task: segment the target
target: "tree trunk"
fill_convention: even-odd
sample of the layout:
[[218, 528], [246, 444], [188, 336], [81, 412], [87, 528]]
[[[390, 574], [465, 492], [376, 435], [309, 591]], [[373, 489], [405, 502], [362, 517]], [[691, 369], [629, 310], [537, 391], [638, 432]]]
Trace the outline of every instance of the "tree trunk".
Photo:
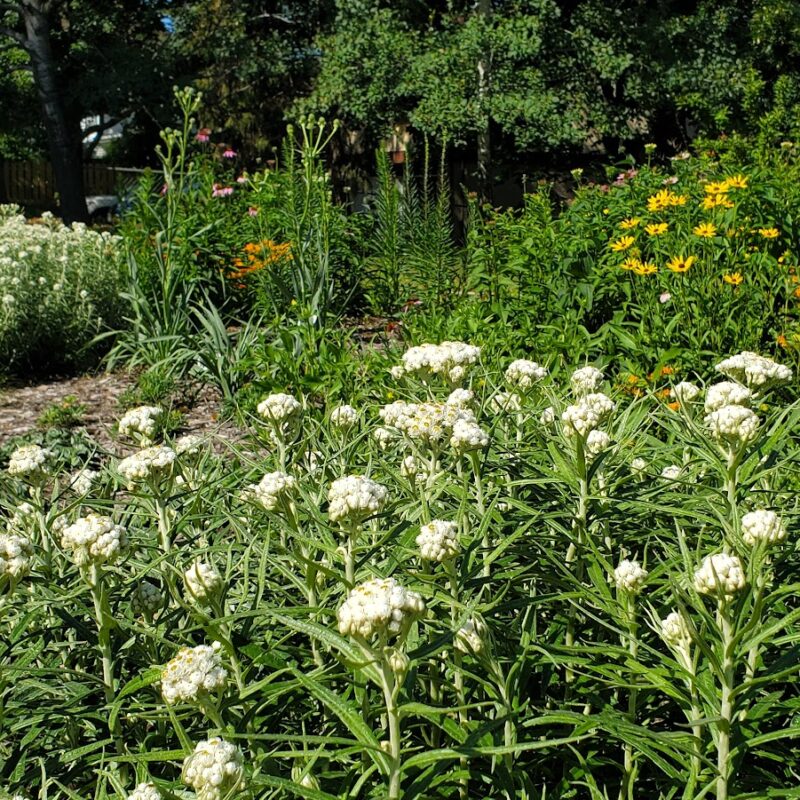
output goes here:
[[43, 0], [24, 0], [21, 7], [26, 35], [25, 47], [30, 57], [48, 142], [56, 186], [59, 194], [61, 212], [64, 222], [87, 221], [88, 215], [84, 192], [81, 145], [79, 136], [74, 136], [68, 123], [62, 96], [59, 90], [58, 79], [51, 46], [49, 23]]
[[[489, 172], [491, 164], [490, 116], [488, 106], [488, 99], [490, 91], [490, 64], [491, 54], [485, 51], [481, 55], [477, 65], [478, 79], [478, 92], [479, 108], [483, 116], [477, 136], [477, 171], [478, 191], [481, 202], [491, 202], [492, 188]], [[479, 0], [478, 13], [483, 17], [488, 29], [488, 22], [491, 11], [491, 0]]]

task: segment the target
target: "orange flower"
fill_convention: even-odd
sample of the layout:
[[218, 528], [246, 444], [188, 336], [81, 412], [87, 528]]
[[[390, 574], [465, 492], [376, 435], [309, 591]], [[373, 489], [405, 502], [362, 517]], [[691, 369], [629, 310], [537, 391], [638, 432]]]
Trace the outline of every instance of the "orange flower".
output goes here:
[[675, 374], [675, 368], [670, 365], [666, 365], [661, 369], [660, 374], [662, 376], [667, 376]]
[[668, 408], [674, 411], [678, 411], [680, 408], [680, 403], [677, 401], [673, 401], [667, 404]]
[[785, 349], [788, 348], [788, 342], [787, 337], [783, 334], [779, 334], [776, 338], [776, 342], [780, 347]]

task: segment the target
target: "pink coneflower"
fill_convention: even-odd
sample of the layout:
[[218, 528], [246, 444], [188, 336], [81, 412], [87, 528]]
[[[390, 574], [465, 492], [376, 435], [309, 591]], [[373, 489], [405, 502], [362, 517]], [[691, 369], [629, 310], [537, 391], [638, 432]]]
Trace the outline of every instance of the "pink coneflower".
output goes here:
[[210, 137], [211, 131], [209, 128], [201, 128], [197, 133], [195, 137], [196, 141], [202, 143], [206, 143], [210, 141]]
[[663, 292], [659, 297], [659, 301], [661, 304], [665, 304], [671, 300], [671, 294], [668, 292]]
[[239, 184], [244, 184], [247, 182], [248, 178], [247, 176], [243, 174], [236, 178], [236, 182]]
[[229, 147], [222, 152], [222, 157], [228, 159], [233, 159], [237, 157], [236, 151]]
[[252, 217], [256, 217], [258, 214], [258, 208], [254, 206], [250, 206], [248, 209], [248, 215]]
[[232, 195], [234, 190], [233, 187], [225, 187], [220, 184], [214, 183], [212, 190], [212, 197], [224, 197]]

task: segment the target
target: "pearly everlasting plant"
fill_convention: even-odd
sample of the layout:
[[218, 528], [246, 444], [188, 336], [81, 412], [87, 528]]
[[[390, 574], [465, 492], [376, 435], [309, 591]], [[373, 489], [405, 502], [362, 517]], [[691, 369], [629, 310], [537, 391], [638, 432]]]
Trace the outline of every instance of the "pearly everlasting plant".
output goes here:
[[275, 511], [280, 505], [293, 497], [297, 490], [297, 481], [293, 476], [277, 471], [265, 475], [259, 483], [250, 487], [249, 496], [268, 511]]
[[196, 703], [203, 700], [209, 695], [223, 690], [227, 682], [227, 671], [223, 666], [219, 654], [221, 646], [219, 642], [214, 642], [211, 646], [201, 645], [191, 648], [183, 647], [176, 656], [164, 666], [161, 676], [161, 691], [166, 704], [173, 705], [178, 702]]
[[100, 472], [87, 468], [79, 471], [73, 474], [70, 479], [70, 488], [78, 495], [88, 495], [100, 474]]
[[24, 445], [14, 450], [9, 459], [8, 470], [9, 475], [31, 482], [37, 482], [43, 480], [47, 473], [47, 462], [51, 455], [50, 451], [37, 445]]
[[505, 371], [505, 380], [512, 386], [527, 391], [537, 384], [544, 380], [548, 375], [548, 370], [544, 367], [533, 361], [523, 359], [519, 359], [512, 362]]
[[782, 543], [787, 537], [787, 532], [781, 519], [775, 511], [759, 509], [745, 514], [741, 520], [742, 537], [747, 545], [754, 546], [762, 542], [768, 545]]
[[790, 382], [793, 374], [790, 368], [777, 363], [771, 359], [749, 351], [744, 351], [719, 362], [715, 367], [717, 371], [745, 385], [751, 389], [763, 389], [784, 384]]
[[746, 579], [742, 564], [738, 557], [724, 553], [720, 553], [706, 557], [694, 576], [694, 585], [697, 592], [701, 594], [718, 596], [724, 598], [734, 595], [745, 587]]
[[188, 595], [187, 600], [204, 601], [214, 597], [222, 587], [222, 576], [214, 566], [200, 560], [195, 560], [184, 573], [184, 582]]
[[344, 404], [333, 409], [330, 415], [330, 422], [333, 427], [339, 429], [348, 429], [357, 424], [359, 417], [357, 410], [353, 406]]
[[153, 783], [147, 783], [143, 782], [138, 784], [134, 790], [127, 796], [127, 800], [162, 800], [162, 795]]
[[578, 397], [593, 393], [598, 391], [602, 385], [604, 378], [603, 372], [596, 368], [591, 366], [587, 366], [576, 370], [572, 373], [570, 381], [573, 394]]
[[489, 442], [489, 435], [475, 423], [468, 420], [460, 420], [455, 423], [450, 441], [453, 448], [459, 453], [464, 453], [485, 448]]
[[284, 393], [277, 393], [268, 396], [258, 404], [257, 409], [258, 414], [263, 418], [273, 423], [284, 424], [297, 417], [300, 413], [302, 409], [301, 403], [292, 396]]
[[662, 639], [671, 647], [678, 649], [687, 649], [691, 642], [691, 638], [689, 628], [683, 615], [679, 612], [673, 611], [666, 618], [661, 621], [660, 630]]
[[467, 654], [479, 655], [487, 648], [487, 638], [488, 634], [485, 622], [480, 617], [473, 617], [466, 621], [455, 633], [453, 641], [454, 647], [461, 652]]
[[328, 513], [330, 519], [335, 522], [347, 521], [352, 523], [359, 524], [365, 519], [380, 512], [386, 502], [388, 495], [387, 489], [373, 480], [362, 476], [351, 475], [337, 479], [332, 483], [328, 493], [329, 508]]
[[369, 641], [377, 637], [383, 640], [398, 638], [402, 640], [413, 622], [424, 613], [425, 605], [417, 593], [407, 589], [391, 577], [372, 579], [354, 588], [340, 607], [337, 614], [339, 631], [344, 635], [349, 635]]
[[15, 581], [27, 575], [30, 571], [33, 554], [33, 548], [28, 538], [12, 533], [1, 533], [0, 538], [0, 579], [5, 577]]
[[213, 737], [197, 744], [192, 754], [185, 759], [182, 774], [183, 782], [194, 789], [198, 800], [224, 800], [243, 790], [246, 786], [243, 754], [236, 745], [225, 741], [219, 737]]
[[187, 434], [178, 438], [173, 444], [173, 448], [178, 456], [195, 456], [200, 454], [205, 443], [205, 437], [195, 434]]
[[629, 594], [634, 595], [640, 593], [648, 576], [648, 572], [642, 568], [638, 561], [625, 559], [619, 563], [614, 572], [614, 579], [618, 589]]
[[141, 581], [134, 589], [131, 599], [132, 606], [135, 613], [142, 613], [150, 615], [154, 614], [163, 606], [164, 600], [164, 596], [160, 589], [152, 583], [148, 581]]
[[683, 381], [674, 385], [672, 389], [672, 396], [682, 404], [687, 404], [696, 399], [699, 395], [701, 390], [696, 384], [689, 382]]
[[748, 388], [732, 381], [725, 381], [709, 386], [706, 391], [705, 406], [706, 413], [711, 413], [729, 405], [737, 405], [749, 407], [752, 394]]
[[125, 530], [121, 525], [115, 524], [110, 517], [98, 515], [93, 513], [78, 520], [64, 529], [61, 538], [62, 548], [72, 553], [73, 560], [79, 566], [112, 564], [127, 548], [127, 538]]
[[616, 408], [615, 404], [603, 393], [591, 393], [582, 397], [577, 404], [568, 406], [562, 414], [562, 421], [564, 433], [569, 437], [587, 437], [590, 432], [596, 429], [608, 419]]
[[480, 348], [463, 342], [445, 341], [440, 344], [432, 344], [428, 343], [412, 347], [402, 355], [402, 368], [404, 373], [412, 373], [423, 379], [429, 379], [434, 376], [441, 377], [451, 384], [460, 384], [467, 375], [468, 368], [475, 364], [480, 356]]
[[152, 443], [156, 434], [159, 421], [163, 414], [163, 409], [156, 406], [140, 406], [127, 411], [120, 420], [118, 424], [118, 431], [120, 436], [129, 438], [146, 445]]
[[472, 390], [464, 388], [455, 388], [448, 396], [445, 404], [462, 407], [467, 406], [473, 402], [474, 398], [474, 393]]
[[420, 556], [423, 560], [441, 562], [452, 559], [459, 554], [460, 550], [458, 539], [458, 528], [455, 522], [439, 520], [435, 520], [422, 526], [419, 534], [416, 538], [416, 543], [420, 551]]
[[158, 445], [145, 448], [121, 460], [117, 467], [118, 472], [125, 478], [129, 486], [153, 479], [158, 479], [171, 474], [172, 468], [177, 456], [175, 451], [170, 447], [163, 445]]
[[722, 446], [737, 451], [753, 441], [757, 437], [760, 424], [759, 418], [752, 410], [738, 405], [728, 405], [710, 413], [704, 418], [712, 439]]

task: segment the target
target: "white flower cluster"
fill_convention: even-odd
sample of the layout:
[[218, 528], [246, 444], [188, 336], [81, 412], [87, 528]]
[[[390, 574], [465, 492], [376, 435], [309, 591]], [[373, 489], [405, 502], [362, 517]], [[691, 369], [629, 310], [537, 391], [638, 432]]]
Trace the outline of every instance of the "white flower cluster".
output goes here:
[[70, 486], [75, 493], [82, 496], [89, 494], [95, 482], [100, 474], [98, 471], [87, 468], [75, 472], [70, 479]]
[[707, 556], [703, 561], [700, 567], [694, 574], [694, 586], [699, 593], [709, 595], [731, 596], [745, 587], [746, 579], [741, 561], [737, 556], [721, 553]]
[[751, 442], [757, 437], [760, 421], [756, 414], [750, 409], [737, 405], [728, 405], [710, 413], [705, 418], [705, 422], [709, 429], [711, 437], [721, 445], [737, 450]]
[[591, 366], [587, 366], [576, 370], [572, 373], [570, 380], [572, 391], [578, 397], [596, 392], [599, 390], [602, 385], [604, 378], [603, 372], [596, 368]]
[[554, 407], [551, 406], [544, 409], [541, 414], [539, 420], [540, 424], [545, 427], [552, 425], [556, 420], [556, 412]]
[[25, 576], [30, 570], [33, 553], [33, 548], [28, 538], [11, 533], [0, 534], [0, 579], [6, 577], [15, 580]]
[[736, 405], [748, 407], [751, 399], [751, 393], [748, 388], [732, 381], [722, 381], [707, 388], [705, 402], [705, 409], [706, 413], [711, 413], [724, 407], [730, 405]]
[[403, 477], [415, 479], [420, 472], [421, 472], [422, 468], [417, 459], [414, 455], [407, 455], [402, 460], [400, 468], [400, 473]]
[[388, 496], [388, 491], [383, 485], [363, 476], [352, 475], [336, 479], [332, 484], [328, 493], [329, 506], [328, 515], [333, 522], [346, 519], [358, 523], [368, 517], [378, 513], [383, 507]]
[[548, 370], [544, 367], [533, 361], [523, 359], [519, 359], [512, 362], [505, 371], [505, 379], [510, 385], [518, 388], [524, 391], [528, 390], [536, 384], [544, 380], [548, 375]]
[[632, 460], [630, 464], [630, 471], [634, 474], [638, 476], [642, 476], [646, 473], [648, 468], [648, 464], [646, 460], [641, 457], [637, 457]]
[[679, 465], [672, 464], [667, 466], [662, 469], [661, 476], [663, 479], [671, 481], [677, 481], [682, 477], [683, 468]]
[[368, 640], [377, 635], [383, 638], [402, 637], [408, 630], [413, 621], [424, 612], [425, 606], [420, 595], [403, 587], [393, 577], [372, 579], [354, 588], [338, 611], [338, 627], [341, 634], [361, 637]]
[[421, 526], [419, 534], [416, 538], [416, 543], [420, 550], [420, 556], [423, 560], [441, 562], [451, 559], [459, 554], [460, 548], [458, 541], [458, 528], [456, 523], [451, 521], [435, 520], [429, 523]]
[[37, 445], [24, 445], [19, 447], [11, 454], [8, 465], [8, 473], [14, 477], [25, 478], [29, 480], [37, 480], [45, 477], [47, 461], [50, 455], [50, 451]]
[[275, 511], [281, 503], [290, 498], [297, 492], [297, 482], [294, 477], [283, 472], [278, 471], [265, 474], [259, 483], [251, 486], [246, 494], [268, 511]]
[[187, 434], [180, 437], [173, 443], [173, 448], [178, 456], [194, 456], [200, 453], [205, 441], [201, 435], [193, 434]]
[[642, 589], [646, 580], [648, 573], [639, 563], [638, 561], [625, 559], [619, 563], [614, 572], [615, 583], [619, 589], [630, 594], [638, 594]]
[[607, 420], [616, 408], [615, 403], [603, 393], [589, 393], [582, 397], [577, 403], [566, 408], [561, 417], [565, 434], [569, 436], [576, 436], [585, 437]]
[[474, 399], [474, 393], [472, 390], [464, 388], [456, 388], [447, 396], [446, 403], [449, 405], [464, 407], [469, 405]]
[[140, 406], [127, 411], [120, 420], [118, 424], [119, 435], [148, 443], [152, 442], [155, 437], [158, 421], [163, 414], [163, 409], [155, 406]]
[[130, 485], [150, 479], [160, 477], [169, 473], [176, 459], [176, 453], [171, 447], [164, 445], [155, 445], [143, 449], [121, 460], [118, 465], [117, 469]]
[[260, 416], [270, 421], [280, 423], [284, 422], [296, 416], [301, 411], [302, 405], [297, 399], [290, 395], [283, 393], [276, 393], [268, 396], [258, 404], [257, 410]]
[[672, 389], [672, 395], [676, 400], [682, 404], [688, 404], [697, 398], [700, 393], [700, 388], [695, 384], [687, 381], [683, 381], [674, 385]]
[[160, 589], [149, 581], [141, 581], [134, 589], [131, 600], [134, 612], [139, 613], [153, 614], [160, 609], [164, 601], [164, 597]]
[[586, 438], [585, 449], [586, 455], [591, 458], [595, 458], [601, 453], [611, 447], [612, 443], [611, 437], [606, 432], [599, 430], [591, 430]]
[[410, 439], [430, 443], [439, 442], [451, 434], [456, 423], [461, 420], [475, 422], [475, 414], [469, 409], [459, 405], [444, 403], [411, 403], [403, 401], [396, 401], [381, 408], [379, 414], [385, 424], [398, 430]]
[[472, 421], [464, 419], [460, 419], [455, 423], [450, 441], [451, 445], [458, 453], [462, 453], [482, 449], [489, 443], [489, 436], [478, 424]]
[[461, 652], [468, 654], [478, 655], [486, 648], [486, 627], [484, 622], [478, 617], [474, 617], [470, 619], [456, 631], [453, 642], [455, 648]]
[[787, 383], [792, 380], [792, 370], [788, 367], [777, 363], [771, 359], [749, 351], [744, 351], [721, 361], [716, 365], [715, 369], [726, 376], [742, 383], [752, 389], [762, 389]]
[[480, 348], [463, 342], [445, 341], [439, 344], [426, 343], [418, 346], [412, 347], [403, 354], [402, 361], [402, 371], [393, 369], [393, 375], [397, 376], [403, 373], [413, 373], [423, 378], [427, 378], [436, 375], [444, 378], [452, 384], [461, 383], [466, 376], [468, 368], [477, 362], [480, 356]]
[[742, 535], [745, 542], [750, 546], [754, 546], [761, 542], [768, 544], [776, 544], [784, 541], [788, 534], [781, 519], [774, 511], [760, 509], [744, 514], [741, 520]]
[[381, 450], [387, 450], [397, 435], [397, 433], [385, 427], [378, 427], [373, 432], [373, 437]]
[[193, 753], [185, 759], [182, 775], [183, 782], [194, 789], [198, 800], [222, 800], [245, 788], [244, 758], [241, 751], [237, 746], [218, 737], [213, 737], [197, 744]]
[[175, 657], [166, 664], [161, 673], [161, 689], [163, 698], [168, 705], [173, 705], [178, 702], [197, 702], [207, 695], [224, 689], [227, 681], [227, 671], [223, 666], [219, 653], [221, 646], [219, 642], [214, 642], [211, 646], [203, 645], [181, 648]]
[[343, 429], [347, 429], [357, 424], [359, 416], [357, 411], [352, 405], [344, 404], [333, 409], [330, 415], [330, 423], [334, 428]]
[[672, 611], [666, 618], [661, 621], [661, 635], [664, 641], [669, 645], [677, 649], [686, 648], [691, 640], [689, 629], [685, 619], [681, 613]]
[[493, 413], [497, 414], [519, 412], [522, 407], [521, 397], [518, 394], [501, 390], [494, 393], [490, 399], [488, 404], [489, 408]]
[[147, 783], [143, 782], [138, 784], [134, 790], [128, 795], [127, 800], [162, 800], [162, 795], [153, 783]]
[[206, 562], [195, 560], [184, 573], [184, 582], [189, 594], [189, 599], [201, 601], [214, 596], [222, 584], [222, 576], [214, 566]]
[[125, 530], [121, 525], [115, 524], [110, 517], [93, 513], [78, 520], [64, 529], [61, 538], [62, 547], [73, 554], [73, 560], [79, 566], [91, 564], [101, 565], [114, 562], [127, 546], [127, 538]]

